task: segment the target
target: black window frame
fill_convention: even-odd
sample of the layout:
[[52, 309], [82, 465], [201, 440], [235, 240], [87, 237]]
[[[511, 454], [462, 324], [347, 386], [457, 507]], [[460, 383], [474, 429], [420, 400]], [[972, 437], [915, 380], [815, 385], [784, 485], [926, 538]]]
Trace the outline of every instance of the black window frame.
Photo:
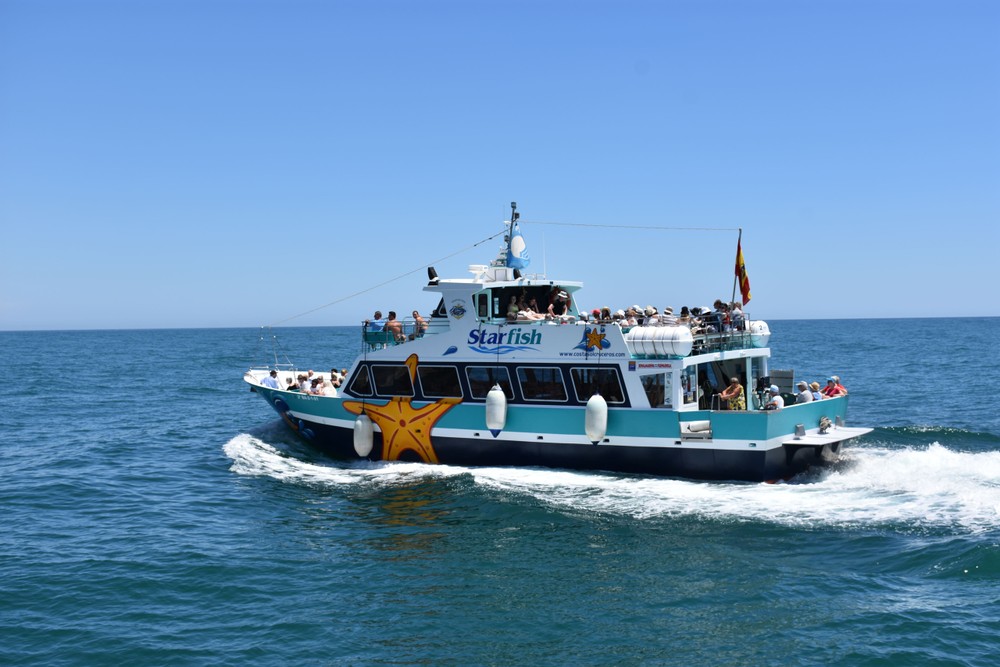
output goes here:
[[[515, 375], [518, 380], [519, 390], [524, 401], [530, 403], [566, 404], [570, 403], [569, 393], [563, 372], [563, 368], [559, 366], [528, 366], [520, 365], [515, 367]], [[530, 397], [529, 392], [525, 390], [526, 384], [522, 377], [522, 371], [550, 371], [554, 371], [559, 380], [563, 395], [563, 399], [549, 398], [538, 398]]]
[[[411, 397], [415, 396], [413, 380], [410, 376], [409, 367], [402, 363], [394, 364], [385, 363], [381, 364], [372, 363], [371, 366], [371, 377], [374, 390], [376, 396], [385, 397], [407, 396]], [[385, 392], [380, 389], [378, 373], [383, 369], [387, 369], [392, 371], [401, 377], [405, 377], [409, 387], [409, 393], [400, 392], [394, 389], [390, 392]]]
[[[470, 364], [465, 366], [465, 374], [469, 387], [469, 395], [472, 400], [482, 401], [486, 399], [486, 394], [495, 384], [500, 383], [506, 397], [509, 401], [514, 399], [514, 394], [513, 385], [509, 368], [502, 365], [482, 365]], [[506, 386], [499, 378], [495, 378], [490, 384], [490, 386], [482, 396], [477, 396], [473, 378], [468, 374], [474, 369], [483, 369], [490, 372], [503, 373], [506, 377]]]
[[[421, 395], [428, 398], [464, 398], [464, 392], [458, 367], [454, 365], [422, 364], [417, 364], [417, 378]], [[454, 373], [454, 384], [457, 394], [441, 394], [428, 392], [424, 382], [423, 373], [441, 371], [450, 369]]]
[[603, 367], [587, 366], [576, 366], [569, 369], [570, 378], [577, 401], [585, 404], [593, 394], [592, 390], [584, 396], [580, 391], [581, 386], [577, 379], [576, 371], [596, 372], [607, 373], [614, 378], [618, 393], [618, 400], [613, 400], [602, 391], [602, 396], [609, 405], [622, 405], [626, 404], [625, 393], [618, 370], [616, 368], [608, 366]]

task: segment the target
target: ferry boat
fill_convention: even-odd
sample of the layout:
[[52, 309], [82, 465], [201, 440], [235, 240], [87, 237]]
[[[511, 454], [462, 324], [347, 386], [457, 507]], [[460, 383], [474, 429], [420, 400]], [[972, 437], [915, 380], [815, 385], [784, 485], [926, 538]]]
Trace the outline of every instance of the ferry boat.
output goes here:
[[[333, 457], [465, 466], [531, 466], [606, 471], [711, 480], [778, 481], [837, 458], [845, 442], [872, 430], [846, 426], [848, 396], [795, 404], [790, 374], [770, 370], [769, 328], [763, 320], [748, 320], [742, 325], [695, 331], [686, 325], [628, 325], [589, 318], [577, 305], [582, 283], [521, 274], [518, 216], [514, 203], [510, 221], [505, 221], [506, 245], [490, 264], [470, 266], [471, 278], [442, 279], [431, 266], [423, 290], [439, 296], [438, 306], [424, 323], [407, 320], [393, 330], [372, 330], [378, 325], [367, 322], [358, 327], [359, 355], [343, 379], [327, 372], [316, 376], [323, 381], [343, 381], [331, 396], [283, 388], [300, 374], [293, 368], [251, 367], [243, 380], [278, 413], [291, 430]], [[553, 315], [507, 314], [510, 302], [546, 304], [560, 292], [569, 299], [565, 313]], [[745, 388], [747, 409], [724, 409], [716, 397], [735, 376]], [[762, 410], [775, 382], [786, 403], [782, 409]], [[276, 370], [278, 389], [267, 380]]]

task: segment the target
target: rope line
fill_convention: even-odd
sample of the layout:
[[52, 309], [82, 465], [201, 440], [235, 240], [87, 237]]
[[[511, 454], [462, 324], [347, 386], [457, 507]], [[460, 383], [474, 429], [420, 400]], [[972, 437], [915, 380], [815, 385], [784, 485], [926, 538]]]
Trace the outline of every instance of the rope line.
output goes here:
[[601, 228], [620, 229], [638, 229], [668, 231], [715, 231], [726, 232], [737, 231], [741, 228], [688, 227], [647, 226], [635, 225], [621, 225], [599, 224], [575, 223], [535, 221], [523, 219], [519, 221], [523, 224], [534, 225], [564, 226], [573, 227]]
[[337, 299], [333, 301], [292, 316], [268, 325], [268, 327], [274, 327], [351, 299], [379, 288], [425, 269], [430, 266], [441, 262], [463, 253], [506, 233], [506, 229], [471, 245], [410, 270], [372, 286]]
[[[322, 305], [275, 322], [265, 326], [274, 327], [362, 295], [413, 274], [465, 252], [505, 234], [508, 230], [505, 225], [503, 230], [480, 241], [391, 278], [377, 284]], [[667, 231], [699, 231], [724, 232], [739, 231], [741, 228], [686, 227], [592, 224], [520, 220], [521, 224], [592, 228], [627, 229], [637, 229]]]

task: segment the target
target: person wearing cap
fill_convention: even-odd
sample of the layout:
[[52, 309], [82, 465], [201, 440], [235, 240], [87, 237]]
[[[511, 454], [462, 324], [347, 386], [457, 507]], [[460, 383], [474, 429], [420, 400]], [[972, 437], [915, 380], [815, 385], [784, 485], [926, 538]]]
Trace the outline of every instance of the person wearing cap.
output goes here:
[[775, 385], [771, 385], [769, 388], [769, 397], [762, 409], [765, 410], [781, 410], [784, 406], [784, 401], [779, 392], [779, 388]]
[[799, 391], [796, 395], [796, 404], [812, 402], [813, 398], [812, 393], [810, 392], [808, 384], [804, 381], [799, 381], [796, 385]]
[[837, 376], [832, 376], [827, 379], [826, 387], [823, 388], [822, 393], [826, 398], [833, 398], [841, 396], [846, 396], [848, 392], [844, 386], [840, 384], [840, 378]]
[[670, 306], [664, 308], [660, 315], [659, 319], [661, 324], [666, 325], [675, 325], [677, 322], [677, 318], [674, 316], [672, 307], [668, 307]]
[[264, 378], [261, 382], [261, 385], [270, 388], [275, 389], [279, 389], [279, 385], [277, 379], [277, 370], [271, 370], [269, 376]]
[[809, 387], [814, 400], [817, 401], [822, 400], [824, 397], [820, 391], [820, 387], [819, 383], [814, 381], [815, 382], [810, 383]]
[[746, 401], [743, 387], [737, 376], [731, 377], [729, 386], [718, 395], [722, 400], [727, 401], [729, 410], [746, 410]]

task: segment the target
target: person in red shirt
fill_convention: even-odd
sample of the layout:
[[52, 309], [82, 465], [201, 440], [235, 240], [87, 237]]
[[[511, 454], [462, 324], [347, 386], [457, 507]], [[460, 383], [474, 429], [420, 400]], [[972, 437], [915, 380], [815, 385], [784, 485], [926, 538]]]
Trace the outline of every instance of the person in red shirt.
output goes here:
[[827, 383], [821, 392], [825, 398], [833, 398], [841, 396], [845, 396], [849, 393], [844, 386], [840, 383], [840, 378], [837, 376], [832, 376], [827, 379]]

